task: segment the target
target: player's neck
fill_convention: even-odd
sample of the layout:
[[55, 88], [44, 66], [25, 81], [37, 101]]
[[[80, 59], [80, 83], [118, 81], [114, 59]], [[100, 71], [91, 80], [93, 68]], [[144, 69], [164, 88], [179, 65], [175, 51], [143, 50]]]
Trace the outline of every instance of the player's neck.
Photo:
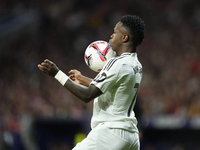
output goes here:
[[117, 52], [118, 57], [119, 56], [124, 53], [135, 53], [136, 51], [136, 47], [124, 47], [121, 51]]

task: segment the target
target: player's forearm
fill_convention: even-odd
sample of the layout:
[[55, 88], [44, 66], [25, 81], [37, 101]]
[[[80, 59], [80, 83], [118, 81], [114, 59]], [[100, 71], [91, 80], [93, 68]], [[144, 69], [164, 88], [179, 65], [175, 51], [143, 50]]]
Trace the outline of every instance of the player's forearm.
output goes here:
[[99, 96], [100, 92], [99, 94], [96, 92], [94, 92], [95, 88], [90, 86], [91, 87], [89, 87], [76, 83], [69, 79], [64, 85], [65, 89], [66, 88], [73, 94], [84, 102], [87, 103], [94, 99], [95, 97]]
[[78, 80], [80, 81], [80, 84], [84, 85], [88, 87], [89, 87], [90, 83], [91, 83], [92, 79], [82, 75], [81, 76], [80, 75]]
[[[64, 73], [63, 73], [60, 69], [54, 77], [56, 79], [66, 88], [73, 94], [80, 99], [86, 103], [92, 100], [98, 96], [102, 94], [102, 93], [97, 87], [93, 85], [85, 86], [81, 84], [77, 83], [73, 81]], [[86, 78], [83, 78], [84, 83], [90, 84], [89, 83], [91, 82], [89, 78], [85, 77]]]

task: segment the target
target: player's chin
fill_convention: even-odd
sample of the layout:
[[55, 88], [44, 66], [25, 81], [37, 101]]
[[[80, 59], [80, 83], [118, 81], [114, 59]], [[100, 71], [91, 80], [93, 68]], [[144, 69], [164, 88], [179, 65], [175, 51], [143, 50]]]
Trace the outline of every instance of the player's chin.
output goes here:
[[111, 44], [109, 43], [111, 48], [112, 48], [113, 51], [115, 51], [115, 49], [113, 45], [112, 46], [112, 42]]
[[109, 40], [109, 44], [113, 50], [112, 42], [113, 41]]

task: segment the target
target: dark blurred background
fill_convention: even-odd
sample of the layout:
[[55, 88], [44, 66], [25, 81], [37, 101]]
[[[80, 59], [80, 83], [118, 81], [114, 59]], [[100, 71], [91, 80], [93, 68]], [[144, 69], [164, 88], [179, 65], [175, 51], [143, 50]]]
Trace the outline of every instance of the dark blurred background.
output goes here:
[[200, 150], [200, 54], [199, 50], [200, 46], [200, 0], [154, 0], [145, 1], [137, 0], [102, 0], [98, 1], [94, 0], [31, 0], [19, 0], [15, 1], [7, 0], [1, 0], [0, 3], [0, 150], [67, 150], [72, 148], [76, 142], [80, 141], [90, 130], [90, 120], [92, 113], [92, 102], [85, 104], [75, 97], [64, 88], [54, 79], [39, 71], [37, 65], [47, 58], [56, 63], [58, 67], [66, 73], [71, 69], [77, 69], [81, 71], [83, 75], [93, 78], [96, 74], [87, 67], [83, 58], [84, 52], [87, 46], [92, 42], [98, 40], [103, 40], [107, 41], [113, 32], [114, 25], [119, 21], [121, 16], [127, 14], [134, 14], [139, 16], [145, 21], [146, 27], [146, 36], [143, 43], [137, 49], [139, 59], [143, 65], [143, 79], [140, 88], [135, 110], [139, 123], [141, 146], [141, 150]]

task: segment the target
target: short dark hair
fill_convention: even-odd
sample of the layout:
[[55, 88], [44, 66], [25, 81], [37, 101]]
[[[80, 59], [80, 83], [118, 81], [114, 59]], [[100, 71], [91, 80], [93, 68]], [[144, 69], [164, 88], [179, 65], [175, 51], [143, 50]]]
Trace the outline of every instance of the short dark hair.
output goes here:
[[126, 15], [121, 17], [121, 21], [119, 22], [122, 22], [125, 27], [129, 28], [131, 36], [132, 36], [132, 40], [131, 38], [132, 41], [135, 45], [136, 46], [140, 45], [142, 42], [144, 38], [145, 34], [145, 25], [143, 20], [139, 17], [135, 15]]

